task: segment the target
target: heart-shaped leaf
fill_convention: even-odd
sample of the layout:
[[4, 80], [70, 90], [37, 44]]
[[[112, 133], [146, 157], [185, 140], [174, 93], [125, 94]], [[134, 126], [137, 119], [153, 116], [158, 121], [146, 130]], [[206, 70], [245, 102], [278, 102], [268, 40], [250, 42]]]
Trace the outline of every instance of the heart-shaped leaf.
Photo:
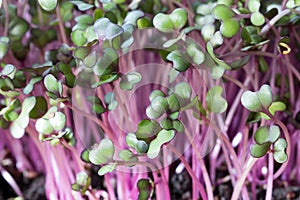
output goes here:
[[148, 153], [147, 151], [147, 156], [151, 159], [153, 159], [158, 156], [159, 153], [162, 145], [169, 142], [173, 139], [175, 135], [175, 131], [173, 130], [168, 130], [170, 131], [165, 130], [161, 130], [157, 135], [157, 137], [153, 140], [151, 142], [149, 146]]
[[94, 30], [100, 40], [110, 40], [122, 34], [123, 32], [123, 28], [113, 23], [107, 18], [101, 18], [97, 20], [94, 25]]
[[92, 149], [89, 154], [89, 158], [90, 162], [96, 165], [105, 164], [112, 160], [114, 154], [115, 148], [114, 150], [114, 146], [111, 140], [107, 138], [105, 138], [101, 140], [100, 144]]
[[132, 90], [135, 84], [139, 83], [141, 81], [142, 77], [140, 73], [136, 72], [131, 72], [123, 76], [122, 77], [120, 83], [120, 88], [124, 90]]
[[221, 25], [220, 30], [223, 36], [227, 37], [228, 38], [232, 37], [237, 34], [237, 31], [238, 33], [240, 27], [239, 22], [237, 19], [232, 18], [228, 18], [223, 21]]
[[271, 143], [265, 143], [261, 145], [257, 144], [253, 144], [251, 147], [250, 151], [252, 156], [256, 158], [259, 158], [265, 155], [270, 149], [270, 147]]
[[212, 112], [216, 113], [220, 113], [224, 112], [227, 108], [227, 101], [221, 96], [223, 91], [223, 88], [219, 86], [215, 86], [209, 90], [206, 96], [206, 103], [208, 107], [208, 109]]
[[170, 15], [169, 15], [171, 19], [173, 25], [176, 30], [179, 30], [186, 24], [187, 20], [187, 12], [182, 8], [178, 8], [174, 10], [173, 11]]
[[54, 10], [56, 8], [58, 1], [56, 0], [38, 0], [39, 4], [44, 10], [49, 11]]
[[213, 12], [212, 12], [215, 18], [221, 20], [225, 20], [233, 17], [234, 15], [233, 11], [226, 5], [222, 4], [218, 4], [213, 8]]
[[174, 69], [180, 72], [182, 72], [186, 71], [189, 67], [189, 62], [185, 59], [184, 55], [182, 55], [180, 51], [176, 50], [168, 54], [169, 55], [165, 58], [168, 60], [174, 63], [173, 64]]
[[160, 13], [156, 15], [153, 19], [153, 23], [154, 27], [161, 31], [162, 32], [169, 32], [173, 31], [174, 27], [171, 19], [170, 16], [165, 14]]
[[241, 102], [244, 107], [253, 112], [263, 112], [263, 111], [268, 109], [272, 102], [272, 91], [269, 85], [263, 85], [260, 89], [259, 91], [255, 92], [248, 91], [244, 92], [241, 98]]
[[187, 20], [187, 13], [184, 9], [180, 8], [177, 8], [170, 14], [169, 15], [160, 13], [155, 16], [153, 20], [153, 23], [154, 27], [163, 32], [169, 32], [173, 31], [173, 29], [179, 30], [186, 24]]
[[137, 132], [136, 130], [136, 135], [139, 140], [144, 140], [145, 142], [149, 142], [161, 129], [160, 125], [156, 121], [152, 120], [141, 120], [138, 125]]
[[258, 129], [255, 133], [254, 135], [254, 139], [257, 144], [261, 145], [268, 142], [269, 143], [273, 143], [279, 138], [280, 134], [280, 130], [278, 126], [274, 125], [270, 126], [263, 126]]

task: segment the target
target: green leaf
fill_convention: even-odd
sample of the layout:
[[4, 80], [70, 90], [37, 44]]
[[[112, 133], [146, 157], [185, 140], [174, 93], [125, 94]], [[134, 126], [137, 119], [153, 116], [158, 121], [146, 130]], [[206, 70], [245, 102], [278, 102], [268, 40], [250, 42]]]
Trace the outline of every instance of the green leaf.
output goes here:
[[117, 163], [110, 163], [110, 164], [102, 166], [98, 171], [98, 175], [101, 176], [102, 176], [115, 170], [117, 165]]
[[174, 93], [172, 94], [166, 98], [168, 103], [168, 112], [174, 113], [173, 112], [179, 111], [180, 107], [180, 103], [177, 96]]
[[168, 107], [168, 102], [167, 98], [161, 97], [162, 96], [158, 96], [152, 100], [151, 105], [150, 105], [153, 110], [158, 113], [159, 113], [160, 117], [165, 111], [166, 113], [166, 111]]
[[180, 98], [185, 99], [189, 99], [191, 98], [192, 90], [190, 86], [187, 82], [182, 82], [177, 84], [176, 84], [175, 88], [175, 92]]
[[106, 69], [115, 61], [118, 59], [118, 55], [114, 49], [110, 48], [105, 48], [103, 56], [99, 59], [96, 65], [95, 67], [94, 65], [94, 73], [97, 75], [102, 75], [104, 74]]
[[148, 148], [148, 146], [146, 142], [142, 140], [138, 140], [135, 145], [135, 150], [136, 148], [137, 153], [142, 154], [147, 152]]
[[173, 120], [167, 117], [165, 118], [163, 118], [160, 122], [162, 128], [166, 130], [169, 130], [173, 129]]
[[172, 31], [174, 27], [171, 19], [170, 16], [165, 14], [160, 13], [156, 15], [155, 16], [153, 19], [153, 23], [154, 27], [158, 29], [159, 31], [164, 32], [170, 32]]
[[27, 94], [31, 93], [33, 89], [35, 84], [39, 82], [44, 78], [41, 77], [35, 77], [31, 79], [27, 86], [23, 89], [23, 93], [27, 95]]
[[214, 52], [212, 43], [208, 42], [207, 43], [206, 45], [207, 51], [209, 55], [212, 59], [218, 66], [212, 68], [212, 73], [213, 71], [214, 70], [215, 70], [223, 75], [223, 74], [225, 70], [223, 70], [219, 71], [219, 69], [213, 69], [216, 68], [223, 68], [227, 70], [230, 70], [231, 68], [227, 63], [222, 60], [218, 59]]
[[152, 120], [141, 120], [138, 125], [137, 129], [136, 134], [137, 139], [142, 140], [144, 140], [146, 142], [150, 141], [161, 129], [160, 125], [156, 121]]
[[54, 131], [52, 125], [51, 125], [49, 120], [47, 119], [41, 118], [37, 120], [35, 126], [36, 129], [39, 133], [46, 134], [46, 135], [52, 133]]
[[273, 115], [276, 113], [274, 112], [280, 111], [284, 111], [286, 110], [286, 106], [283, 102], [277, 101], [276, 102], [272, 102], [271, 106], [269, 108], [269, 112]]
[[170, 131], [165, 130], [161, 130], [157, 135], [157, 137], [153, 140], [151, 142], [149, 146], [149, 148], [147, 154], [148, 158], [153, 159], [158, 156], [159, 153], [162, 145], [169, 142], [173, 139], [175, 135], [175, 131], [173, 130], [168, 130]]
[[90, 162], [89, 159], [89, 150], [85, 149], [81, 152], [81, 153], [80, 157], [82, 161], [85, 161], [83, 162], [89, 163]]
[[15, 123], [12, 123], [10, 127], [10, 131], [13, 137], [17, 139], [19, 139], [23, 137], [25, 133], [25, 129], [20, 127]]
[[0, 37], [0, 60], [3, 59], [3, 58], [6, 54], [9, 48], [9, 38], [7, 37]]
[[222, 23], [220, 29], [221, 32], [223, 36], [224, 36], [228, 38], [232, 37], [237, 34], [237, 31], [238, 33], [240, 27], [239, 22], [238, 20], [233, 18], [228, 18], [230, 19], [225, 19]]
[[58, 81], [52, 74], [48, 74], [44, 79], [44, 84], [46, 88], [49, 92], [56, 93], [59, 91], [59, 86]]
[[153, 192], [153, 185], [150, 181], [149, 179], [140, 179], [139, 181], [138, 179], [137, 186], [139, 191], [138, 200], [148, 200], [151, 196]]
[[138, 140], [135, 134], [133, 133], [128, 133], [126, 136], [126, 143], [129, 147], [134, 148], [135, 148], [135, 146], [138, 141]]
[[248, 9], [249, 7], [250, 12], [255, 13], [253, 12], [258, 12], [260, 7], [260, 1], [258, 0], [249, 0], [248, 5]]
[[55, 131], [59, 131], [63, 129], [65, 125], [66, 121], [66, 117], [63, 113], [59, 112], [56, 112], [54, 115], [54, 117], [49, 119], [49, 121], [51, 125]]
[[43, 9], [47, 11], [51, 11], [55, 9], [57, 5], [58, 1], [56, 0], [38, 0], [39, 4]]
[[160, 90], [153, 90], [149, 96], [149, 100], [152, 102], [155, 98], [159, 96], [163, 97], [166, 95]]
[[31, 111], [30, 110], [29, 117], [33, 119], [37, 119], [41, 117], [47, 112], [48, 108], [47, 102], [45, 98], [42, 96], [38, 96], [36, 97], [36, 101], [35, 105]]
[[279, 163], [285, 163], [288, 159], [288, 158], [287, 154], [283, 151], [276, 151], [278, 152], [274, 152], [273, 156], [274, 156], [275, 161]]
[[94, 147], [90, 152], [89, 154], [89, 158], [90, 162], [96, 165], [105, 164], [112, 160], [113, 159], [114, 151], [115, 151], [114, 146], [111, 140], [107, 138], [103, 139], [102, 139], [99, 145]]
[[119, 77], [120, 76], [116, 73], [111, 73], [113, 74], [103, 75], [100, 77], [100, 81], [93, 84], [92, 87], [92, 88], [96, 88], [100, 86], [101, 85], [108, 83], [110, 83], [118, 79]]
[[233, 17], [234, 15], [234, 14], [230, 8], [229, 7], [229, 6], [222, 4], [218, 4], [213, 8], [213, 12], [212, 12], [215, 18], [221, 20], [225, 20]]
[[256, 158], [259, 158], [263, 156], [269, 151], [271, 143], [265, 143], [261, 145], [257, 144], [253, 144], [250, 149], [251, 155]]
[[81, 186], [85, 186], [87, 184], [88, 180], [89, 177], [87, 173], [83, 171], [82, 171], [76, 174], [76, 183]]
[[273, 143], [279, 138], [280, 134], [280, 130], [278, 126], [273, 125], [271, 126], [263, 126], [258, 129], [257, 130], [254, 135], [254, 139], [257, 144], [261, 145], [265, 143]]
[[73, 43], [77, 46], [82, 46], [86, 43], [85, 32], [84, 30], [77, 29], [75, 30], [71, 33], [71, 39]]
[[90, 53], [91, 49], [87, 47], [78, 47], [80, 48], [76, 48], [73, 52], [74, 57], [78, 59], [82, 60]]
[[120, 88], [124, 90], [132, 90], [135, 84], [139, 83], [141, 81], [142, 77], [140, 73], [136, 72], [131, 72], [123, 76], [122, 77], [120, 83]]
[[71, 1], [69, 2], [77, 6], [80, 11], [85, 11], [90, 9], [94, 7], [93, 5], [86, 3], [83, 1]]
[[260, 89], [259, 91], [255, 92], [248, 91], [244, 92], [241, 98], [241, 102], [244, 107], [253, 112], [263, 112], [263, 111], [268, 109], [272, 102], [272, 91], [269, 85], [263, 85]]
[[260, 26], [264, 24], [265, 23], [265, 19], [263, 15], [264, 14], [262, 14], [259, 12], [254, 12], [256, 13], [252, 13], [250, 20], [252, 24], [256, 26]]
[[210, 40], [210, 44], [211, 43], [213, 47], [215, 47], [219, 46], [223, 44], [224, 40], [220, 31], [217, 31], [217, 33], [216, 31]]
[[160, 118], [163, 114], [165, 112], [161, 111], [155, 111], [150, 104], [146, 109], [146, 113], [147, 117], [149, 117], [151, 119], [156, 119]]
[[0, 74], [1, 76], [1, 74], [7, 76], [11, 79], [14, 79], [14, 76], [16, 72], [16, 67], [10, 64], [6, 64], [3, 68]]
[[181, 121], [177, 120], [173, 120], [172, 124], [173, 123], [172, 125], [175, 130], [180, 133], [184, 132], [185, 129], [184, 126]]
[[137, 26], [137, 20], [145, 15], [144, 14], [142, 11], [138, 10], [134, 10], [132, 11], [127, 13], [127, 15], [124, 20], [124, 24], [130, 24], [134, 26]]
[[94, 30], [100, 40], [110, 40], [114, 38], [123, 33], [123, 28], [113, 23], [107, 18], [101, 18], [97, 20], [94, 25]]
[[133, 153], [129, 150], [121, 150], [118, 155], [119, 155], [119, 158], [125, 161], [136, 161], [137, 159], [135, 158]]
[[180, 30], [185, 25], [187, 21], [187, 13], [185, 9], [181, 8], [176, 8], [178, 9], [173, 10], [173, 12], [169, 15], [173, 25], [176, 30]]
[[160, 13], [156, 15], [153, 19], [153, 23], [154, 27], [163, 32], [169, 32], [173, 31], [173, 29], [179, 30], [186, 24], [187, 20], [187, 12], [182, 8], [177, 8], [170, 14], [169, 15]]
[[208, 109], [212, 112], [217, 113], [221, 113], [226, 111], [228, 105], [226, 100], [221, 96], [223, 91], [223, 88], [219, 86], [215, 86], [209, 90], [206, 96], [206, 102]]
[[188, 46], [187, 51], [188, 55], [192, 58], [194, 64], [199, 65], [203, 63], [205, 59], [205, 56], [203, 52], [197, 48], [195, 44], [194, 45], [193, 43]]
[[167, 55], [166, 59], [174, 63], [173, 64], [174, 69], [180, 72], [182, 72], [186, 71], [189, 67], [189, 62], [184, 58], [184, 54], [183, 56], [180, 51], [177, 50], [173, 51]]
[[274, 144], [274, 149], [275, 153], [277, 151], [282, 151], [286, 149], [287, 145], [287, 143], [285, 139], [281, 138], [279, 138]]
[[269, 133], [268, 140], [269, 142], [273, 143], [278, 139], [280, 135], [280, 131], [279, 127], [275, 125], [271, 125], [269, 129]]
[[15, 123], [21, 128], [25, 128], [24, 129], [28, 126], [29, 120], [29, 114], [32, 109], [33, 109], [36, 102], [36, 98], [34, 97], [28, 97], [23, 101], [22, 106], [22, 110], [19, 116], [14, 122]]

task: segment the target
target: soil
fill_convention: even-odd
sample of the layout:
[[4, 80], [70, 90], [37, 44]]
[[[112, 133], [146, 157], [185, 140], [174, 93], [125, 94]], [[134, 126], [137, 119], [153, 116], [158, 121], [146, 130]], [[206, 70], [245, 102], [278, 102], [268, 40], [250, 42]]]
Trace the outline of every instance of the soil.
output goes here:
[[[24, 177], [20, 174], [14, 169], [6, 169], [13, 175], [25, 197], [25, 200], [46, 200], [45, 191], [45, 177], [41, 175], [31, 179]], [[189, 175], [185, 169], [179, 174], [175, 174], [175, 167], [170, 166], [170, 174], [174, 174], [171, 178], [169, 183], [171, 195], [172, 200], [188, 200], [192, 198], [192, 181]], [[281, 184], [278, 184], [274, 183], [275, 188], [273, 191], [273, 200], [300, 200], [300, 186], [293, 186], [285, 187]], [[217, 186], [214, 191], [215, 200], [229, 200], [231, 196], [233, 189], [231, 185], [230, 180]], [[13, 197], [16, 197], [16, 195], [8, 183], [7, 183], [0, 174], [0, 200], [6, 200]], [[104, 178], [97, 175], [97, 167], [92, 167], [91, 173], [92, 177], [92, 181], [91, 183], [93, 188], [101, 189], [105, 189], [103, 182], [104, 182]], [[258, 189], [256, 195], [258, 200], [264, 200], [266, 191], [262, 189]], [[221, 178], [227, 175], [226, 169], [220, 167], [217, 172], [217, 177]], [[12, 171], [16, 172], [13, 174], [10, 172]]]

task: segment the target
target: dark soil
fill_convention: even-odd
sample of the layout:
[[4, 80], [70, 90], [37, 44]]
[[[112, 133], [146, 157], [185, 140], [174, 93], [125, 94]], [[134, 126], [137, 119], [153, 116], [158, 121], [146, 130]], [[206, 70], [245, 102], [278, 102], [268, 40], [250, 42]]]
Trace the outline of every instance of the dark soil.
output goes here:
[[[13, 175], [25, 197], [25, 200], [46, 200], [45, 193], [45, 178], [42, 174], [31, 179], [24, 177], [14, 169], [6, 169]], [[175, 174], [175, 168], [176, 164], [170, 166], [170, 173], [172, 176], [169, 183], [171, 195], [172, 200], [188, 200], [192, 198], [192, 181], [189, 175], [186, 170], [183, 170], [181, 174]], [[275, 188], [273, 191], [273, 200], [300, 200], [300, 185], [294, 186], [285, 187], [281, 184], [278, 184], [274, 183]], [[231, 196], [233, 189], [230, 181], [218, 185], [214, 188], [214, 192], [215, 200], [229, 200]], [[6, 200], [17, 196], [13, 190], [0, 174], [0, 200]], [[90, 170], [92, 179], [92, 188], [99, 189], [105, 189], [104, 181], [103, 177], [98, 176], [96, 167], [92, 167]], [[264, 200], [265, 198], [266, 191], [262, 189], [258, 188], [256, 196], [258, 200]], [[220, 167], [217, 172], [217, 179], [222, 178], [228, 174], [225, 168]], [[13, 171], [16, 173], [11, 173]]]

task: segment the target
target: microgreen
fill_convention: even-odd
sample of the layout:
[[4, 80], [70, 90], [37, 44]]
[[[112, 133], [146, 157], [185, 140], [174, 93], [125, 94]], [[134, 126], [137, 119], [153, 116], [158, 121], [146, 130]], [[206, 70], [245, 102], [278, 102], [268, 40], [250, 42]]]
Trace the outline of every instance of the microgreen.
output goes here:
[[241, 101], [244, 107], [245, 107], [249, 110], [255, 112], [263, 112], [269, 108], [272, 103], [273, 98], [272, 95], [272, 91], [269, 85], [262, 85], [259, 91], [255, 92], [248, 91], [244, 92], [242, 96]]
[[186, 24], [187, 20], [187, 13], [184, 9], [180, 8], [177, 9], [176, 9], [170, 14], [164, 14], [160, 13], [155, 16], [153, 20], [154, 27], [163, 32], [170, 32], [175, 29], [175, 30], [179, 30]]
[[95, 145], [91, 151], [90, 149], [89, 156], [89, 161], [94, 164], [96, 165], [105, 164], [111, 161], [113, 157], [115, 150], [114, 146], [111, 140], [106, 138], [104, 140], [103, 138], [99, 144], [100, 145]]
[[58, 1], [56, 0], [38, 0], [39, 3], [42, 8], [47, 11], [50, 11], [55, 9], [57, 5]]

